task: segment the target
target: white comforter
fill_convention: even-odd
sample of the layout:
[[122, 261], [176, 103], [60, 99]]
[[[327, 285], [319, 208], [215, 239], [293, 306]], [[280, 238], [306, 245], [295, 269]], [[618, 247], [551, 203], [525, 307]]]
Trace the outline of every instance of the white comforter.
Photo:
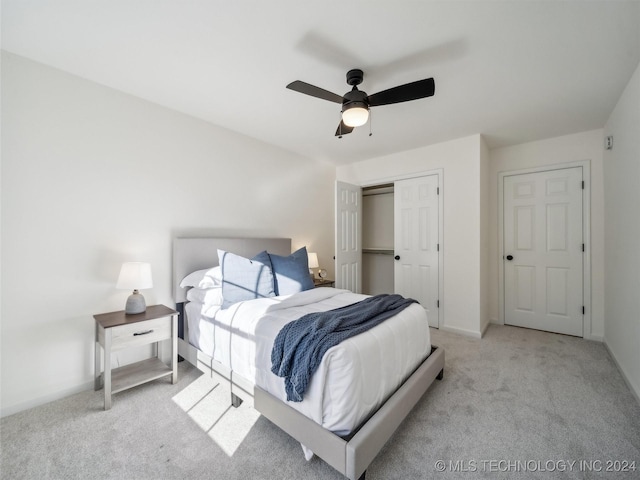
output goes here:
[[[286, 402], [291, 406], [329, 430], [341, 435], [348, 434], [385, 401], [427, 356], [431, 348], [429, 330], [425, 310], [418, 304], [412, 304], [400, 313], [366, 332], [344, 341], [328, 350], [312, 379], [302, 402]], [[284, 325], [308, 313], [333, 309], [362, 300], [367, 296], [333, 288], [318, 288], [293, 295], [239, 302], [225, 310], [192, 302], [186, 305], [190, 343], [219, 362], [232, 368], [234, 372], [280, 399], [286, 401], [283, 379], [271, 373], [271, 351], [274, 339]]]

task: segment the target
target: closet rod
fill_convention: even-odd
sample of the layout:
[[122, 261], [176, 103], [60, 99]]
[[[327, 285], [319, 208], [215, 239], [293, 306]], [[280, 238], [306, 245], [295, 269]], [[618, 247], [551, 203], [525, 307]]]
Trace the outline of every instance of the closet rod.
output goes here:
[[363, 197], [367, 197], [381, 195], [392, 195], [395, 193], [392, 191], [384, 191], [380, 192], [363, 192]]

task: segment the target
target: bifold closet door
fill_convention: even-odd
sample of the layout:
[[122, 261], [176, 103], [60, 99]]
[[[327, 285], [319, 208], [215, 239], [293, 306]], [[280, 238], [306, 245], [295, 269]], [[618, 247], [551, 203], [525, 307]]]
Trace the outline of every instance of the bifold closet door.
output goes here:
[[336, 181], [336, 240], [335, 251], [336, 287], [350, 290], [357, 293], [361, 293], [362, 250], [362, 241], [361, 236], [362, 198], [361, 187], [343, 182]]
[[430, 326], [438, 328], [438, 302], [439, 260], [438, 246], [439, 233], [438, 174], [396, 181], [394, 185], [394, 250], [395, 256], [394, 279], [396, 293], [418, 300], [427, 312]]

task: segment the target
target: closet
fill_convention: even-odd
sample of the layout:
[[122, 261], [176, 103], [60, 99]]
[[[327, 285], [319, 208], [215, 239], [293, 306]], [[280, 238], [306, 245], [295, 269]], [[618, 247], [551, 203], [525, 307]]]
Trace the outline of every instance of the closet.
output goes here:
[[394, 184], [388, 184], [362, 188], [362, 293], [372, 295], [395, 292], [394, 267]]
[[443, 281], [442, 274], [442, 197], [440, 193], [442, 173], [434, 173], [415, 177], [398, 179], [373, 186], [362, 187], [338, 181], [336, 187], [336, 287], [372, 295], [386, 293], [397, 293], [417, 300], [427, 310], [430, 326], [439, 327]]

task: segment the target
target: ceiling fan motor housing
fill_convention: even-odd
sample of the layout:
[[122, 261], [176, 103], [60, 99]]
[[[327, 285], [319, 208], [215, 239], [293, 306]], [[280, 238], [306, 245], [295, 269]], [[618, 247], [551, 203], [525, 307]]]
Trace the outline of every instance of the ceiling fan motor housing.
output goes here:
[[368, 95], [364, 92], [359, 90], [354, 86], [353, 90], [346, 93], [343, 98], [342, 109], [343, 113], [347, 109], [357, 107], [361, 107], [367, 109], [369, 108], [368, 99], [367, 101]]

